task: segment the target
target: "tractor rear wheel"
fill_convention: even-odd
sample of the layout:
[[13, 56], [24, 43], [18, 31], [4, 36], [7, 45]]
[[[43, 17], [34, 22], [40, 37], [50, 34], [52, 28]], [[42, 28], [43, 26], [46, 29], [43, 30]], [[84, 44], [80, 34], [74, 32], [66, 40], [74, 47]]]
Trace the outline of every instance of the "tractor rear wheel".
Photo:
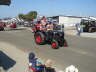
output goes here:
[[35, 42], [40, 45], [44, 44], [45, 42], [45, 36], [42, 32], [39, 32], [35, 33], [35, 37], [34, 35], [35, 39]]

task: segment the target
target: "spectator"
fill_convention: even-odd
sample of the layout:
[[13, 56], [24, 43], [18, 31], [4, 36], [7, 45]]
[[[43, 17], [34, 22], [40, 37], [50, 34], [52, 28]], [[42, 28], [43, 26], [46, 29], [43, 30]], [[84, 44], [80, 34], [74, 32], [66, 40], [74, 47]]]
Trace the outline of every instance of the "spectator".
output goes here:
[[42, 64], [41, 61], [40, 61], [36, 58], [34, 53], [32, 52], [30, 53], [29, 54], [29, 71], [32, 72], [56, 72], [54, 68], [52, 68], [53, 61], [49, 59], [44, 63], [46, 64]]
[[77, 35], [80, 36], [81, 31], [81, 27], [79, 23], [76, 24]]
[[81, 23], [80, 25], [81, 27], [81, 32], [83, 33], [85, 26], [85, 25]]
[[52, 67], [53, 61], [50, 59], [49, 59], [45, 62], [45, 66], [48, 67]]
[[45, 62], [45, 66], [44, 71], [47, 72], [56, 72], [54, 68], [52, 68], [53, 61], [50, 59], [49, 59]]
[[36, 72], [42, 68], [42, 62], [40, 61], [36, 58], [34, 53], [32, 52], [30, 53], [29, 54], [29, 70], [33, 70], [31, 71]]

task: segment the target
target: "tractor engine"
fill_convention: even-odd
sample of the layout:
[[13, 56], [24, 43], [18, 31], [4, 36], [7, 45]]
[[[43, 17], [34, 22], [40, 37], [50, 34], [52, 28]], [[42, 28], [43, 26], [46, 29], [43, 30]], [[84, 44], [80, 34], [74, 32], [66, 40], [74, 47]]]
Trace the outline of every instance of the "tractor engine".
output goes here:
[[53, 38], [57, 40], [64, 38], [64, 32], [60, 31], [48, 31], [48, 34], [50, 38], [48, 39], [53, 39]]

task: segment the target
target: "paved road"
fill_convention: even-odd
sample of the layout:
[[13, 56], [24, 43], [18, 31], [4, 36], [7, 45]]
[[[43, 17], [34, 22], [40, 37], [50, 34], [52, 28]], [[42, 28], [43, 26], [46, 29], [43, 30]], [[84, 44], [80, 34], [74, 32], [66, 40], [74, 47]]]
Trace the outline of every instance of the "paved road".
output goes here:
[[53, 59], [54, 60], [55, 60], [56, 67], [61, 68], [59, 69], [63, 69], [68, 66], [72, 64], [77, 66], [80, 72], [96, 72], [96, 39], [88, 38], [83, 38], [74, 36], [70, 36], [66, 35], [66, 38], [69, 44], [69, 47], [61, 47], [61, 48], [56, 50], [52, 49], [50, 45], [37, 45], [34, 43], [34, 39], [33, 35], [34, 36], [30, 31], [26, 30], [18, 30], [16, 31], [8, 31], [0, 32], [0, 41], [6, 42], [10, 43], [14, 45], [21, 50], [28, 53], [28, 52], [32, 51], [37, 53], [36, 54], [40, 57], [45, 60], [49, 58]]

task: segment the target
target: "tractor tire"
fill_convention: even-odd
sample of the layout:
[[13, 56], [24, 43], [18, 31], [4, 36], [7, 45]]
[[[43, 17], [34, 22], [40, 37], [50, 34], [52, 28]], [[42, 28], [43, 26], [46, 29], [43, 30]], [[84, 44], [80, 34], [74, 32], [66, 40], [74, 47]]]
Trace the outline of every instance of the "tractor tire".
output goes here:
[[68, 47], [68, 44], [66, 40], [64, 40], [64, 47]]
[[4, 28], [2, 28], [2, 31], [4, 31]]
[[4, 28], [1, 28], [0, 31], [4, 31]]
[[52, 40], [51, 45], [52, 48], [54, 49], [58, 49], [59, 48], [59, 44], [57, 40], [53, 39], [55, 40]]
[[36, 32], [34, 36], [36, 44], [43, 45], [45, 42], [45, 35], [41, 32], [37, 32], [37, 34]]

